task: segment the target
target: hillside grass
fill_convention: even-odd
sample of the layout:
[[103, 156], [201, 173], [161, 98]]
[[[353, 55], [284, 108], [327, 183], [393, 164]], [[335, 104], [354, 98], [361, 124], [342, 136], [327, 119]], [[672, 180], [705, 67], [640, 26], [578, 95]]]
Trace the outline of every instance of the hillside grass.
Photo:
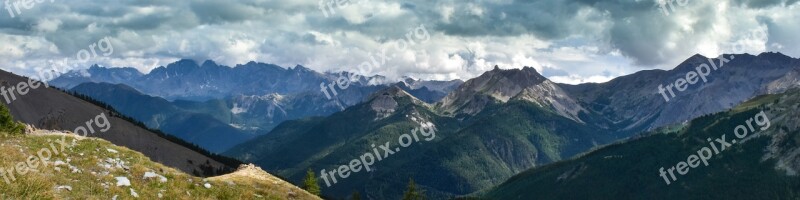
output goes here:
[[[116, 146], [105, 140], [61, 135], [12, 135], [0, 132], [0, 167], [7, 169], [11, 168], [19, 162], [25, 162], [28, 157], [53, 143], [60, 148], [55, 141], [65, 137], [68, 144], [75, 144], [65, 150], [65, 154], [55, 155], [50, 159], [49, 165], [45, 168], [40, 161], [37, 171], [29, 171], [24, 175], [14, 174], [17, 180], [7, 184], [0, 176], [0, 199], [111, 199], [116, 196], [120, 199], [133, 199], [130, 189], [134, 190], [141, 199], [159, 199], [159, 193], [165, 199], [319, 199], [298, 188], [286, 186], [285, 182], [271, 181], [255, 181], [245, 177], [222, 179], [218, 181], [213, 178], [207, 180], [189, 175], [177, 170], [152, 161], [142, 154], [123, 147]], [[101, 165], [107, 159], [118, 159], [124, 161], [129, 170], [114, 167], [106, 168]], [[154, 172], [165, 177], [169, 180], [163, 184], [156, 178], [144, 179], [145, 172]], [[131, 186], [116, 186], [116, 177], [127, 177], [131, 182]], [[52, 163], [59, 160], [69, 164], [54, 167]], [[71, 190], [57, 190], [57, 186], [70, 186]], [[80, 172], [72, 173], [68, 165], [78, 168]], [[204, 187], [205, 182], [211, 184], [211, 188]], [[119, 152], [114, 153], [108, 149]]]

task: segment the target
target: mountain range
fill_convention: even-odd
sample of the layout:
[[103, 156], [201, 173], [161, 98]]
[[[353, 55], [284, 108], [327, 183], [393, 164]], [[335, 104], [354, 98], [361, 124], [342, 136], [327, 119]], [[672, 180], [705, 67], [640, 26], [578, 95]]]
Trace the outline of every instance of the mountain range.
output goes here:
[[[149, 127], [161, 130], [214, 152], [218, 153], [259, 135], [265, 134], [283, 121], [315, 116], [326, 116], [360, 102], [368, 95], [380, 89], [396, 84], [430, 102], [443, 98], [447, 93], [463, 81], [458, 80], [448, 81], [429, 81], [407, 78], [400, 82], [382, 84], [386, 79], [380, 76], [366, 77], [352, 74], [348, 72], [334, 73], [319, 73], [301, 66], [290, 69], [285, 69], [274, 65], [252, 62], [234, 67], [221, 66], [211, 61], [205, 61], [200, 65], [190, 60], [181, 60], [163, 67], [159, 67], [146, 75], [132, 68], [106, 68], [95, 65], [85, 70], [76, 70], [68, 72], [50, 81], [51, 85], [79, 93], [104, 102], [144, 123]], [[354, 78], [347, 89], [338, 89], [338, 94], [329, 100], [320, 89], [320, 83], [335, 83], [340, 76], [344, 76]]]
[[[626, 139], [642, 137], [662, 128], [684, 124], [698, 117], [728, 110], [759, 95], [783, 93], [798, 87], [800, 60], [777, 53], [763, 53], [758, 55], [738, 54], [709, 58], [699, 55], [691, 56], [672, 70], [647, 70], [616, 78], [608, 82], [573, 85], [554, 83], [532, 68], [502, 69], [498, 67], [466, 82], [404, 80], [393, 84], [380, 76], [364, 77], [336, 95], [335, 100], [328, 101], [318, 85], [335, 81], [338, 75], [318, 73], [301, 66], [290, 69], [253, 62], [231, 68], [217, 65], [208, 60], [199, 66], [192, 61], [182, 60], [146, 74], [129, 73], [130, 69], [92, 67], [85, 73], [71, 72], [53, 80], [51, 84], [99, 99], [118, 109], [141, 113], [138, 120], [173, 131], [168, 133], [205, 146], [214, 145], [214, 134], [229, 136], [218, 143], [232, 148], [212, 148], [216, 152], [258, 165], [298, 184], [307, 170], [333, 169], [372, 150], [374, 144], [396, 143], [398, 138], [419, 126], [420, 121], [433, 123], [437, 129], [435, 140], [416, 142], [376, 164], [370, 172], [355, 173], [322, 191], [328, 196], [345, 197], [356, 191], [371, 199], [401, 198], [406, 180], [411, 178], [434, 199], [464, 196], [502, 183], [518, 173], [556, 165], [560, 162]], [[726, 63], [710, 74], [705, 82], [690, 85], [667, 102], [659, 92], [659, 86], [673, 83], [704, 64], [722, 62]], [[136, 102], [115, 99], [128, 94], [164, 104], [164, 110], [148, 109]], [[482, 198], [522, 198], [536, 195], [503, 196], [503, 185], [496, 189], [476, 196]], [[215, 132], [213, 124], [227, 124], [240, 132]], [[205, 119], [209, 122], [198, 127], [188, 119]], [[112, 84], [98, 84], [89, 82], [107, 82]]]
[[[696, 55], [688, 59], [673, 70], [649, 70], [618, 78], [606, 83], [573, 85], [557, 84], [550, 81], [531, 68], [503, 70], [496, 68], [466, 82], [438, 102], [431, 104], [416, 100], [413, 95], [398, 89], [378, 92], [385, 94], [327, 117], [290, 121], [267, 134], [233, 148], [224, 154], [260, 165], [293, 181], [298, 181], [305, 169], [329, 169], [356, 157], [358, 153], [368, 151], [371, 145], [396, 140], [399, 135], [414, 128], [413, 119], [429, 121], [438, 126], [437, 138], [390, 158], [387, 164], [382, 163], [374, 167], [389, 169], [354, 175], [325, 191], [334, 196], [344, 196], [355, 190], [374, 198], [395, 198], [401, 196], [403, 181], [404, 177], [411, 177], [432, 196], [442, 198], [464, 195], [499, 183], [523, 170], [566, 159], [620, 140], [636, 136], [641, 132], [672, 124], [679, 124], [687, 120], [728, 109], [758, 95], [789, 89], [798, 84], [775, 84], [794, 77], [790, 72], [800, 67], [798, 60], [776, 53], [765, 53], [757, 56], [742, 54], [737, 56], [704, 84], [690, 87], [667, 104], [658, 92], [658, 85], [670, 83], [691, 69], [709, 61], [720, 61]], [[709, 100], [701, 109], [695, 103]]]

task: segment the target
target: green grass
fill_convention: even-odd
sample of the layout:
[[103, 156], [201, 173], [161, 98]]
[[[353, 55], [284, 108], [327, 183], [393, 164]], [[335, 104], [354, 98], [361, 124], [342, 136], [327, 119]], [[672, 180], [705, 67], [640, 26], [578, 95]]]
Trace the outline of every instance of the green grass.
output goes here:
[[[36, 172], [32, 171], [24, 175], [15, 174], [17, 180], [8, 185], [0, 179], [0, 199], [110, 199], [116, 195], [120, 199], [132, 199], [130, 188], [134, 189], [141, 199], [158, 199], [159, 192], [166, 199], [316, 199], [303, 191], [275, 184], [272, 182], [247, 180], [247, 178], [218, 180], [210, 178], [208, 182], [213, 186], [209, 189], [204, 187], [204, 180], [154, 162], [142, 154], [123, 147], [116, 146], [104, 140], [98, 139], [86, 139], [78, 140], [70, 136], [66, 136], [68, 144], [75, 140], [75, 145], [67, 149], [65, 153], [53, 157], [49, 166], [45, 167], [40, 163]], [[20, 135], [16, 136], [0, 133], [0, 154], [0, 167], [7, 169], [13, 167], [16, 163], [25, 161], [27, 157], [48, 146], [63, 136], [52, 135], [44, 136]], [[108, 158], [124, 160], [129, 170], [117, 168], [107, 169], [98, 165]], [[66, 162], [69, 158], [69, 163], [82, 171], [78, 173], [71, 173], [66, 165], [59, 166], [60, 171], [55, 170], [52, 162], [58, 160]], [[144, 172], [154, 172], [168, 178], [167, 182], [163, 183], [154, 179], [143, 179]], [[115, 177], [127, 177], [133, 185], [129, 187], [117, 187]], [[72, 186], [72, 191], [60, 190], [55, 190], [59, 186]], [[119, 153], [111, 153], [106, 149], [113, 149]], [[292, 190], [296, 191], [293, 196], [287, 193]], [[109, 184], [104, 188], [103, 183]], [[109, 175], [102, 175], [106, 171]]]

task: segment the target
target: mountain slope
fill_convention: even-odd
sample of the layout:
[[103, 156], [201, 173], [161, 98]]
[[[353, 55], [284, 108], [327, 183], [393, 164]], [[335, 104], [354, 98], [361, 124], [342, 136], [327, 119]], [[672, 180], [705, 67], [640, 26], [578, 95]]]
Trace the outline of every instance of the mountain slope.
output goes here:
[[[796, 72], [800, 67], [800, 59], [792, 58], [779, 53], [763, 53], [757, 56], [747, 54], [723, 55], [724, 59], [714, 58], [707, 58], [699, 54], [689, 58], [672, 70], [647, 70], [616, 78], [606, 83], [591, 83], [576, 85], [559, 84], [564, 90], [592, 112], [597, 114], [627, 131], [638, 132], [685, 121], [707, 114], [723, 111], [756, 96], [780, 91], [797, 86]], [[667, 102], [659, 91], [659, 85], [665, 86], [675, 83], [677, 79], [686, 77], [688, 72], [695, 71], [702, 65], [713, 65], [720, 67], [706, 75], [707, 83], [700, 80], [695, 84], [690, 84], [685, 91], [674, 91], [675, 95]]]
[[460, 86], [454, 91], [447, 95], [438, 105], [439, 109], [446, 115], [474, 115], [482, 111], [489, 103], [494, 102], [505, 103], [513, 98], [517, 98], [550, 108], [564, 116], [580, 122], [579, 113], [584, 110], [579, 104], [568, 95], [557, 85], [539, 74], [534, 68], [526, 67], [521, 69], [501, 70], [496, 65], [493, 70], [485, 73], [478, 77], [469, 80]]
[[[480, 198], [495, 199], [643, 199], [796, 199], [800, 196], [797, 192], [800, 182], [797, 172], [800, 168], [800, 133], [798, 125], [800, 121], [797, 104], [800, 100], [800, 90], [794, 89], [784, 94], [761, 96], [738, 106], [729, 111], [708, 115], [692, 120], [684, 126], [659, 130], [644, 137], [602, 148], [577, 158], [529, 170], [513, 177], [496, 187], [478, 194]], [[660, 167], [668, 168], [705, 148], [711, 149], [708, 139], [720, 138], [727, 134], [727, 139], [732, 145], [709, 159], [707, 166], [701, 164], [696, 168], [689, 168], [687, 175], [674, 174], [678, 177], [668, 184], [659, 173]], [[746, 124], [754, 118], [754, 130], [742, 140], [735, 141], [735, 127]], [[763, 111], [767, 119], [757, 117]], [[719, 149], [725, 145], [716, 141]]]
[[[33, 167], [36, 171], [30, 171], [23, 175], [15, 174], [13, 179], [6, 173], [9, 183], [0, 181], [0, 199], [132, 199], [136, 198], [153, 199], [253, 199], [259, 198], [278, 199], [320, 199], [305, 191], [253, 167], [245, 167], [238, 171], [227, 175], [205, 179], [192, 176], [178, 170], [152, 161], [144, 155], [124, 147], [116, 146], [103, 139], [79, 137], [68, 133], [38, 130], [26, 135], [11, 136], [5, 133], [0, 133], [0, 151], [3, 155], [0, 159], [0, 166], [4, 169], [14, 169], [17, 163], [26, 161], [29, 155], [34, 155], [42, 148], [46, 148], [54, 141], [64, 138], [70, 146], [63, 152], [53, 156], [46, 165], [40, 163]], [[130, 186], [119, 186], [116, 177], [123, 177], [130, 182]], [[203, 185], [208, 184], [208, 188]]]
[[[147, 130], [119, 117], [113, 112], [55, 89], [39, 87], [38, 89], [30, 89], [26, 95], [18, 96], [16, 100], [7, 105], [15, 119], [40, 129], [57, 130], [67, 130], [71, 131], [80, 126], [86, 126], [88, 120], [92, 120], [102, 113], [106, 113], [111, 127], [104, 133], [97, 132], [88, 134], [89, 136], [102, 138], [120, 146], [124, 146], [142, 153], [151, 159], [162, 164], [179, 169], [187, 173], [198, 172], [203, 175], [214, 175], [221, 169], [228, 169], [236, 166], [228, 166], [215, 159], [209, 154], [200, 152], [189, 146], [179, 144], [156, 133]], [[7, 88], [12, 84], [27, 82], [28, 79], [0, 70], [0, 82]]]
[[498, 183], [508, 177], [528, 168], [570, 157], [600, 144], [604, 144], [622, 138], [602, 129], [567, 118], [552, 109], [521, 98], [511, 98], [505, 103], [498, 101], [487, 102], [481, 111], [468, 119], [460, 119], [439, 115], [432, 106], [412, 96], [397, 85], [370, 95], [369, 100], [328, 117], [288, 121], [279, 126], [269, 133], [231, 149], [227, 154], [260, 165], [269, 171], [282, 175], [297, 183], [307, 169], [333, 169], [372, 149], [371, 145], [388, 143], [397, 146], [398, 137], [418, 127], [420, 122], [430, 122], [436, 127], [435, 138], [430, 141], [420, 141], [373, 166], [378, 170], [356, 173], [328, 188], [323, 187], [323, 193], [336, 197], [343, 197], [355, 190], [372, 198], [385, 199], [400, 198], [407, 179], [411, 178], [433, 198], [448, 198], [469, 193]]
[[158, 129], [187, 141], [198, 145], [212, 152], [219, 153], [233, 146], [253, 138], [254, 134], [248, 133], [237, 129], [209, 115], [180, 108], [161, 98], [149, 96], [141, 93], [132, 88], [121, 84], [95, 83], [83, 83], [70, 90], [103, 102], [113, 107], [118, 111], [126, 114], [154, 129]]

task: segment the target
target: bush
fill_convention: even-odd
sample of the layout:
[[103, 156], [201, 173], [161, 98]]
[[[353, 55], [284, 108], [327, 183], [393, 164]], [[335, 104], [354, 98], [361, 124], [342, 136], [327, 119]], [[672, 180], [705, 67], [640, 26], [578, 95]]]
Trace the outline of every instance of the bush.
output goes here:
[[0, 105], [0, 132], [4, 132], [13, 135], [19, 135], [24, 134], [25, 126], [21, 123], [14, 121], [13, 117], [11, 116], [10, 112], [6, 106], [4, 105]]

